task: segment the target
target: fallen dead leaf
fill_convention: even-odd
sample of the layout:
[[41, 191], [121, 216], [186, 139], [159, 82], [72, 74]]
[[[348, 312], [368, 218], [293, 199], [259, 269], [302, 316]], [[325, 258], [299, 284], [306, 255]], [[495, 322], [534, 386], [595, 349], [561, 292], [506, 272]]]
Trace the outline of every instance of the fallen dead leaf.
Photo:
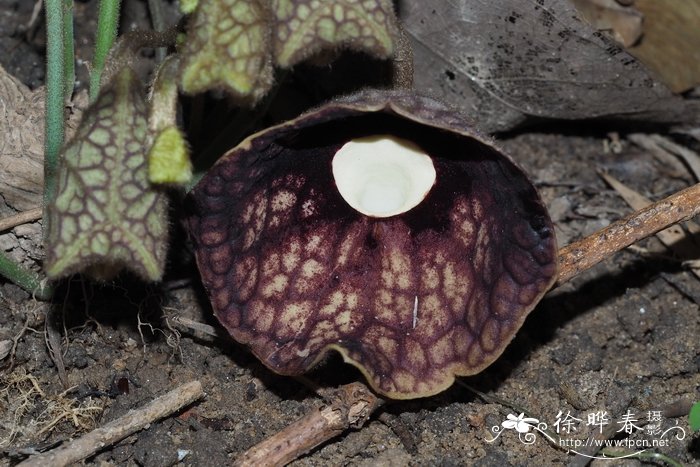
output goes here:
[[623, 6], [614, 0], [572, 0], [578, 11], [595, 29], [610, 31], [615, 39], [625, 47], [629, 47], [635, 44], [639, 40], [642, 35], [642, 25], [643, 17], [642, 13], [635, 9], [628, 6]]
[[507, 130], [534, 119], [565, 119], [570, 120], [598, 118], [653, 121], [674, 124], [695, 123], [700, 117], [700, 100], [679, 97], [652, 75], [645, 66], [604, 33], [593, 28], [583, 19], [570, 0], [540, 0], [536, 1], [502, 0], [498, 2], [426, 0], [419, 2], [403, 2], [401, 15], [414, 46], [415, 89], [451, 103], [474, 117], [476, 126], [488, 132]]
[[674, 92], [679, 93], [687, 91], [700, 84], [700, 0], [635, 0], [634, 7], [644, 14], [643, 35], [638, 44], [627, 50], [646, 65], [656, 77], [666, 84]]

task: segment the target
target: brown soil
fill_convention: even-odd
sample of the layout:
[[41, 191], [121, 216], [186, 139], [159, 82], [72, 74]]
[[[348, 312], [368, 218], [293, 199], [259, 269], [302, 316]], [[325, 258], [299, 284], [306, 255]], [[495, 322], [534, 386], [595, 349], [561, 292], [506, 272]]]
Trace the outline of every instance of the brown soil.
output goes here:
[[[38, 303], [11, 283], [0, 284], [0, 340], [17, 338], [14, 353], [0, 361], [0, 466], [18, 462], [31, 447], [41, 451], [123, 415], [182, 383], [196, 379], [202, 381], [207, 397], [184, 412], [156, 423], [86, 460], [88, 464], [161, 466], [168, 465], [226, 465], [248, 448], [324, 402], [301, 380], [275, 375], [260, 364], [246, 349], [231, 340], [213, 318], [182, 232], [176, 234], [171, 269], [162, 287], [147, 286], [128, 278], [103, 286], [76, 278], [63, 286], [54, 305]], [[482, 374], [463, 380], [480, 391], [510, 402], [553, 428], [559, 412], [581, 419], [574, 434], [559, 434], [566, 439], [586, 439], [591, 427], [585, 427], [588, 415], [605, 409], [614, 425], [629, 411], [643, 424], [650, 414], [679, 400], [700, 400], [700, 283], [653, 238], [620, 253], [551, 293], [539, 304], [502, 357]], [[347, 432], [296, 461], [293, 465], [566, 465], [574, 455], [549, 443], [541, 433], [532, 444], [524, 444], [513, 430], [505, 430], [494, 443], [492, 428], [519, 412], [495, 401], [485, 402], [459, 384], [432, 398], [388, 403], [361, 429]], [[631, 211], [595, 172], [602, 168], [647, 197], [658, 199], [694, 182], [690, 174], [673, 172], [647, 153], [626, 142], [623, 131], [619, 151], [611, 151], [609, 132], [620, 128], [588, 125], [526, 130], [499, 138], [503, 147], [521, 164], [537, 184], [555, 222], [560, 246], [589, 234]], [[28, 22], [34, 2], [0, 0], [0, 63], [31, 88], [43, 84], [42, 25], [29, 39], [19, 28]], [[669, 445], [652, 449], [685, 464], [700, 464], [700, 440], [690, 430], [687, 417], [660, 419], [661, 432], [677, 424], [687, 435], [681, 440], [665, 435]], [[363, 378], [334, 356], [307, 377], [321, 389]], [[76, 2], [76, 12], [84, 18], [78, 32], [81, 58], [88, 59], [96, 1]], [[45, 324], [59, 337], [66, 382], [62, 382], [45, 340]], [[175, 315], [215, 326], [220, 336], [213, 338], [172, 323]], [[637, 465], [639, 460], [600, 461], [606, 465]], [[641, 430], [626, 439], [660, 439]], [[22, 249], [22, 230], [13, 232], [18, 241], [9, 247]]]

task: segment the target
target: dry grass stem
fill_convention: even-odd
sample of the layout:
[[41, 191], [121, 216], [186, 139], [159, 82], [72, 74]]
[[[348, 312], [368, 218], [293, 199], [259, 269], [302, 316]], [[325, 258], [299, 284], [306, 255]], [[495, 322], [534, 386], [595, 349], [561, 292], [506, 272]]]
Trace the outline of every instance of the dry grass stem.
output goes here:
[[47, 406], [41, 414], [37, 417], [36, 422], [37, 426], [41, 427], [34, 436], [38, 437], [47, 432], [52, 430], [63, 421], [70, 422], [76, 430], [84, 431], [93, 428], [99, 415], [103, 412], [104, 406], [101, 401], [90, 398], [80, 401], [66, 397], [76, 387], [72, 387], [56, 396], [49, 397]]
[[639, 133], [634, 133], [629, 135], [625, 138], [637, 146], [647, 151], [656, 159], [660, 162], [664, 169], [670, 176], [679, 178], [688, 175], [688, 169], [678, 158], [661, 147], [652, 139], [650, 135]]
[[655, 134], [649, 137], [661, 148], [675, 155], [684, 161], [690, 169], [693, 174], [696, 181], [700, 181], [700, 156], [693, 151], [681, 145], [677, 144], [671, 140], [663, 136]]
[[206, 324], [202, 323], [186, 318], [178, 316], [173, 316], [171, 319], [174, 324], [180, 326], [184, 328], [193, 330], [202, 334], [211, 336], [216, 338], [219, 334], [214, 327]]
[[104, 406], [102, 401], [89, 398], [79, 401], [67, 395], [73, 388], [56, 395], [49, 395], [44, 392], [36, 378], [22, 369], [18, 369], [0, 380], [0, 406], [12, 414], [9, 423], [0, 427], [0, 447], [12, 447], [19, 436], [30, 440], [35, 440], [50, 432], [62, 423], [67, 422], [71, 423], [76, 431], [85, 431], [93, 428], [97, 417], [102, 413]]
[[23, 426], [22, 420], [25, 415], [32, 411], [35, 405], [35, 399], [46, 397], [36, 378], [30, 374], [26, 374], [24, 369], [19, 369], [0, 379], [0, 407], [12, 413], [12, 419], [11, 426], [4, 426], [0, 427], [0, 447], [7, 447], [12, 446], [16, 438], [21, 434], [29, 429]]

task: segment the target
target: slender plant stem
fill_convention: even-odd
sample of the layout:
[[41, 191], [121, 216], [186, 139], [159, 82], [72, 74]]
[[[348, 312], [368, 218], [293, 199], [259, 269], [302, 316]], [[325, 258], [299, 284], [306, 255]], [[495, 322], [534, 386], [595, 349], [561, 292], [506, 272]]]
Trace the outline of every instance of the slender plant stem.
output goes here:
[[[65, 75], [64, 8], [67, 0], [45, 0], [47, 39], [46, 99], [45, 104], [45, 139], [43, 212], [55, 195], [56, 185], [56, 170], [58, 157], [64, 138], [64, 100], [66, 85], [64, 81]], [[13, 261], [0, 251], [0, 274], [34, 295], [38, 298], [44, 300], [50, 298], [52, 294], [52, 289], [38, 274], [23, 267]], [[44, 233], [48, 232], [48, 226], [44, 223]], [[43, 219], [49, 219], [45, 214]]]
[[[148, 0], [148, 5], [153, 29], [158, 32], [163, 32], [165, 29], [165, 22], [162, 3], [162, 0]], [[167, 52], [167, 48], [163, 47], [159, 47], [155, 49], [156, 55], [156, 62], [161, 63], [165, 59]]]
[[63, 10], [62, 15], [63, 19], [64, 69], [64, 103], [69, 103], [72, 97], [75, 81], [75, 59], [73, 17], [73, 0], [63, 0]]
[[[65, 86], [63, 80], [65, 75], [64, 33], [63, 10], [64, 0], [45, 0], [47, 35], [46, 105], [45, 138], [44, 183], [44, 210], [53, 199], [56, 188], [56, 172], [58, 157], [64, 138], [64, 94]], [[48, 232], [48, 226], [44, 224], [44, 232]]]
[[98, 22], [95, 49], [90, 77], [90, 85], [89, 90], [90, 102], [94, 102], [99, 93], [100, 81], [105, 64], [107, 55], [113, 44], [117, 34], [120, 4], [120, 0], [100, 0], [99, 7]]
[[53, 290], [50, 284], [37, 273], [26, 268], [16, 263], [0, 251], [0, 273], [17, 285], [41, 300], [47, 300], [51, 298]]

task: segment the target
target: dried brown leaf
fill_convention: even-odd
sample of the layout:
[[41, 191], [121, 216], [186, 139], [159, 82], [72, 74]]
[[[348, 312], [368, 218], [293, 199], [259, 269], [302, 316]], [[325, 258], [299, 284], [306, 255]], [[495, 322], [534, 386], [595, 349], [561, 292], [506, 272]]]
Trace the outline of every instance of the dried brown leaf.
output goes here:
[[498, 2], [456, 2], [444, 0], [426, 0], [419, 2], [404, 2], [401, 11], [406, 29], [414, 40], [415, 88], [452, 103], [472, 115], [478, 116], [478, 124], [487, 131], [500, 131], [509, 129], [533, 118], [577, 119], [606, 118], [642, 119], [676, 123], [696, 122], [700, 117], [700, 101], [678, 97], [653, 77], [643, 65], [602, 32], [595, 30], [582, 19], [570, 0], [502, 0]]
[[642, 29], [643, 15], [634, 8], [622, 6], [616, 0], [572, 0], [579, 12], [595, 29], [610, 31], [614, 38], [625, 47], [629, 47], [633, 45], [638, 41], [642, 34]]
[[646, 65], [662, 81], [674, 92], [684, 92], [700, 84], [700, 1], [658, 0], [636, 0], [634, 6], [644, 14], [643, 36], [639, 44], [629, 49], [630, 53]]

